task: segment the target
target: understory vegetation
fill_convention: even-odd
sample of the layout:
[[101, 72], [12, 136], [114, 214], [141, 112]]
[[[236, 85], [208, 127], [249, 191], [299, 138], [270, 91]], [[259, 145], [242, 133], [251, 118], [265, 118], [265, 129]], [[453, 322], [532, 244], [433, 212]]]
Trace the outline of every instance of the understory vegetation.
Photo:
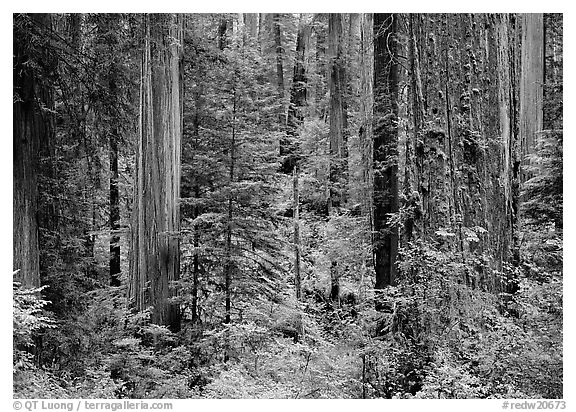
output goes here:
[[400, 398], [556, 398], [562, 396], [562, 252], [560, 239], [550, 233], [544, 241], [538, 235], [526, 245], [526, 252], [534, 258], [523, 262], [519, 292], [511, 299], [472, 288], [466, 283], [486, 269], [477, 261], [459, 262], [459, 257], [415, 244], [403, 255], [411, 257], [408, 270], [414, 276], [402, 280], [379, 297], [389, 310], [383, 312], [374, 310], [374, 298], [368, 284], [352, 286], [338, 306], [328, 301], [327, 291], [311, 286], [303, 291], [305, 299], [296, 305], [293, 299], [278, 293], [273, 300], [262, 298], [250, 299], [242, 310], [242, 318], [223, 328], [218, 319], [224, 315], [217, 312], [199, 326], [189, 325], [176, 334], [164, 327], [143, 323], [146, 314], [132, 315], [126, 306], [123, 288], [101, 288], [87, 295], [80, 314], [64, 321], [57, 321], [41, 310], [45, 303], [29, 293], [16, 288], [14, 335], [15, 346], [27, 346], [41, 335], [43, 348], [37, 363], [28, 352], [17, 351], [14, 356], [15, 396], [27, 398], [333, 398], [391, 397]]

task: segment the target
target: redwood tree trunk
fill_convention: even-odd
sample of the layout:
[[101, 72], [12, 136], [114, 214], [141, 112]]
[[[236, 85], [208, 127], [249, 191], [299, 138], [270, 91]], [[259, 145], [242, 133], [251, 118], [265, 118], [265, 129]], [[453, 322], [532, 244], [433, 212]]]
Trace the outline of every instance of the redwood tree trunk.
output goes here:
[[304, 63], [305, 55], [305, 51], [309, 30], [301, 15], [298, 29], [296, 45], [296, 52], [294, 68], [293, 80], [290, 92], [290, 103], [288, 109], [286, 136], [281, 143], [280, 152], [283, 157], [282, 172], [287, 174], [292, 172], [299, 159], [298, 127], [300, 126], [304, 118], [303, 109], [306, 103], [307, 95], [307, 84], [306, 71]]
[[273, 31], [276, 53], [276, 64], [277, 84], [281, 98], [283, 98], [285, 86], [284, 86], [283, 63], [283, 49], [281, 39], [280, 14], [275, 13], [272, 15], [273, 23]]
[[38, 238], [38, 178], [40, 145], [48, 142], [51, 131], [50, 111], [42, 108], [53, 109], [52, 98], [43, 73], [39, 73], [39, 64], [32, 65], [29, 63], [41, 61], [45, 65], [49, 62], [41, 55], [42, 51], [35, 42], [41, 35], [38, 30], [51, 30], [51, 16], [47, 14], [33, 14], [29, 15], [15, 15], [13, 45], [14, 60], [13, 79], [14, 94], [13, 115], [13, 251], [14, 255], [13, 270], [19, 270], [16, 280], [20, 281], [24, 287], [40, 287], [39, 245]]
[[330, 96], [330, 201], [329, 209], [342, 207], [346, 201], [347, 195], [347, 159], [348, 155], [347, 140], [347, 109], [345, 100], [346, 84], [345, 57], [343, 51], [343, 27], [341, 14], [331, 13], [329, 17], [328, 33], [330, 68], [329, 86]]
[[[105, 78], [108, 84], [108, 89], [111, 99], [109, 104], [104, 107], [102, 115], [107, 116], [111, 119], [109, 128], [106, 129], [109, 137], [109, 170], [110, 174], [109, 187], [109, 213], [110, 229], [109, 260], [110, 286], [120, 286], [121, 261], [120, 238], [120, 200], [118, 159], [119, 153], [119, 143], [121, 130], [121, 126], [117, 111], [121, 98], [121, 93], [118, 87], [118, 75], [123, 68], [117, 63], [112, 62], [108, 68], [108, 73]], [[115, 33], [118, 27], [121, 23], [116, 15], [108, 15], [99, 25], [98, 30], [102, 33]], [[112, 36], [107, 36], [102, 40], [103, 44], [108, 50], [109, 56], [118, 51], [119, 45], [118, 36], [114, 35]], [[96, 120], [102, 122], [103, 118]]]
[[290, 103], [288, 111], [287, 126], [287, 134], [290, 141], [291, 148], [288, 160], [284, 162], [283, 172], [287, 173], [292, 170], [293, 176], [293, 217], [294, 235], [293, 239], [294, 243], [294, 271], [296, 295], [297, 300], [301, 300], [301, 255], [300, 232], [299, 209], [299, 143], [298, 130], [304, 119], [304, 115], [303, 110], [306, 105], [307, 95], [307, 83], [306, 70], [304, 62], [306, 45], [308, 41], [309, 32], [309, 28], [303, 20], [303, 16], [300, 14], [300, 19], [297, 37], [296, 48], [296, 57], [294, 68], [293, 81], [290, 96]]
[[[347, 185], [348, 181], [347, 164], [348, 151], [347, 144], [347, 110], [345, 102], [346, 82], [346, 75], [343, 48], [343, 27], [341, 14], [331, 13], [328, 18], [328, 43], [330, 62], [329, 88], [330, 94], [330, 143], [329, 147], [330, 161], [328, 211], [330, 216], [336, 213], [344, 206], [347, 196]], [[339, 295], [339, 277], [338, 262], [333, 260], [330, 267], [331, 279], [331, 300], [336, 301]]]
[[373, 154], [374, 164], [374, 228], [375, 232], [374, 245], [376, 280], [375, 289], [382, 289], [390, 285], [394, 285], [396, 276], [396, 262], [398, 247], [398, 230], [395, 224], [390, 223], [388, 214], [397, 212], [399, 203], [397, 175], [398, 167], [398, 129], [397, 125], [398, 113], [398, 64], [396, 36], [397, 16], [393, 14], [374, 14], [374, 116], [373, 120], [374, 148]]
[[[110, 158], [110, 195], [110, 227], [112, 234], [110, 238], [110, 262], [109, 266], [110, 272], [110, 286], [120, 286], [120, 281], [119, 277], [121, 272], [120, 249], [120, 236], [117, 234], [120, 229], [120, 209], [118, 179], [118, 132], [116, 128], [110, 135], [110, 146], [109, 150]], [[111, 90], [116, 89], [111, 86]]]
[[373, 119], [373, 71], [374, 67], [373, 42], [373, 13], [364, 13], [361, 15], [360, 32], [361, 37], [360, 44], [360, 93], [361, 99], [360, 106], [360, 110], [362, 114], [362, 122], [359, 131], [359, 141], [361, 154], [362, 174], [362, 195], [363, 214], [369, 217], [368, 222], [372, 241], [373, 224], [372, 189], [373, 139], [372, 125]]
[[140, 95], [140, 126], [137, 150], [132, 229], [132, 250], [130, 264], [130, 279], [129, 296], [133, 305], [141, 312], [152, 306], [151, 319], [153, 323], [168, 326], [174, 331], [180, 328], [180, 313], [178, 305], [169, 301], [174, 296], [169, 283], [179, 279], [179, 237], [180, 223], [179, 208], [180, 186], [180, 148], [182, 129], [182, 54], [183, 24], [181, 15], [145, 15], [145, 42], [143, 54], [142, 77]]
[[[522, 148], [522, 155], [526, 156], [534, 152], [537, 134], [543, 127], [543, 95], [544, 73], [544, 28], [543, 13], [528, 13], [521, 15], [522, 32], [521, 57], [520, 98], [520, 137]], [[523, 180], [527, 180], [527, 176], [522, 176]]]

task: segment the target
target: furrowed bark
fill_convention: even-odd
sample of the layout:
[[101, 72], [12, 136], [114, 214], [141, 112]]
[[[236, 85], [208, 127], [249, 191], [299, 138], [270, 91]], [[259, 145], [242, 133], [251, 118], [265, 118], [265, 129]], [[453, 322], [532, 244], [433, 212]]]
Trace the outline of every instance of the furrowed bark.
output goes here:
[[373, 122], [374, 144], [373, 154], [374, 166], [374, 223], [375, 239], [373, 247], [375, 258], [376, 283], [374, 288], [381, 289], [394, 284], [397, 272], [396, 263], [398, 248], [398, 227], [389, 220], [389, 214], [397, 212], [399, 204], [397, 175], [398, 167], [398, 130], [397, 126], [398, 108], [398, 72], [396, 35], [397, 25], [397, 16], [390, 14], [374, 14], [374, 115]]
[[180, 329], [180, 306], [170, 301], [174, 296], [169, 283], [179, 279], [179, 241], [180, 219], [179, 207], [180, 187], [180, 146], [182, 130], [182, 53], [183, 25], [181, 16], [152, 14], [144, 17], [145, 39], [140, 96], [140, 126], [136, 162], [136, 175], [134, 192], [129, 297], [132, 304], [140, 313], [151, 307], [151, 322], [167, 326], [174, 330]]

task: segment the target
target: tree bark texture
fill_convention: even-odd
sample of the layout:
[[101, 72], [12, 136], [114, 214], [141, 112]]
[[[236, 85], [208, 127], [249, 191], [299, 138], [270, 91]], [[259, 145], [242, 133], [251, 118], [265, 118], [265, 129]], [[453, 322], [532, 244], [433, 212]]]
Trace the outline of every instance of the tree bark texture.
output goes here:
[[305, 62], [305, 58], [306, 46], [308, 42], [310, 33], [310, 28], [306, 23], [302, 14], [300, 16], [296, 44], [296, 54], [295, 58], [293, 79], [290, 96], [290, 104], [288, 109], [287, 128], [287, 137], [292, 140], [287, 144], [290, 146], [289, 160], [284, 164], [283, 171], [287, 174], [290, 170], [293, 174], [293, 217], [294, 235], [293, 239], [294, 245], [294, 271], [296, 295], [297, 300], [301, 300], [301, 251], [299, 211], [300, 207], [299, 194], [299, 162], [300, 158], [298, 129], [301, 125], [304, 119], [304, 112], [307, 102], [307, 80]]
[[544, 16], [545, 61], [544, 70], [545, 81], [543, 95], [544, 102], [543, 127], [546, 130], [558, 130], [563, 128], [563, 106], [562, 102], [563, 90], [563, 14], [557, 13], [546, 13]]
[[43, 44], [39, 46], [35, 43], [45, 36], [47, 30], [51, 30], [52, 19], [49, 14], [14, 15], [13, 50], [14, 54], [13, 83], [13, 234], [13, 270], [19, 270], [15, 280], [19, 281], [25, 287], [40, 287], [39, 227], [38, 176], [40, 164], [39, 158], [42, 147], [48, 145], [53, 131], [51, 116], [54, 105], [47, 78], [50, 74], [52, 63]]
[[[514, 27], [511, 20], [511, 16], [506, 14], [498, 14], [496, 20], [498, 47], [498, 92], [500, 112], [500, 130], [503, 144], [504, 158], [502, 177], [504, 188], [506, 225], [502, 243], [503, 261], [508, 261], [511, 256], [513, 265], [518, 266], [520, 260], [519, 237], [519, 187], [521, 176], [520, 140], [518, 134], [518, 125], [516, 105], [517, 98], [515, 94], [517, 79], [515, 41], [509, 30]], [[508, 278], [500, 288], [506, 292], [513, 293], [518, 290], [517, 279]], [[520, 114], [520, 124], [524, 123]]]
[[373, 35], [373, 13], [363, 13], [360, 18], [360, 109], [362, 117], [361, 124], [359, 131], [359, 141], [362, 171], [362, 189], [361, 194], [363, 214], [368, 217], [369, 226], [369, 230], [371, 234], [371, 243], [373, 243], [373, 189], [373, 104], [374, 58]]
[[305, 60], [306, 45], [308, 41], [309, 33], [309, 28], [303, 20], [303, 16], [301, 15], [297, 34], [296, 47], [296, 53], [294, 67], [293, 80], [290, 92], [290, 101], [287, 116], [287, 121], [286, 138], [281, 141], [280, 153], [283, 157], [282, 172], [287, 174], [292, 172], [299, 159], [300, 151], [298, 137], [298, 129], [303, 122], [307, 96], [307, 82]]
[[[520, 112], [520, 137], [522, 148], [522, 156], [524, 165], [528, 163], [526, 156], [534, 153], [538, 134], [543, 128], [543, 96], [544, 74], [544, 16], [540, 13], [528, 13], [521, 15], [522, 36], [521, 41]], [[522, 180], [526, 181], [528, 177], [523, 173]]]
[[110, 192], [109, 196], [110, 200], [110, 228], [112, 234], [110, 238], [110, 262], [109, 266], [110, 274], [110, 286], [120, 286], [121, 261], [120, 258], [120, 236], [117, 234], [120, 229], [120, 201], [118, 181], [119, 176], [118, 169], [118, 132], [116, 128], [111, 134], [109, 139], [110, 149], [109, 147], [110, 165]]
[[283, 62], [283, 58], [284, 50], [282, 45], [281, 28], [280, 21], [281, 15], [275, 12], [272, 16], [273, 31], [276, 54], [276, 66], [277, 84], [279, 92], [281, 99], [283, 99], [285, 87], [284, 82]]
[[[330, 216], [338, 213], [347, 202], [348, 183], [347, 110], [345, 99], [346, 86], [345, 56], [343, 50], [343, 26], [341, 14], [331, 13], [328, 17], [328, 53], [330, 61], [329, 91], [330, 95], [329, 115], [330, 123], [330, 135], [329, 150], [330, 158], [328, 211]], [[331, 299], [337, 302], [339, 295], [339, 277], [338, 262], [333, 260], [330, 267], [331, 281]]]
[[299, 207], [300, 209], [299, 200], [299, 169], [297, 164], [293, 171], [293, 197], [294, 223], [294, 271], [296, 295], [296, 300], [301, 300], [301, 253], [300, 230]]
[[323, 14], [315, 14], [313, 21], [313, 30], [315, 37], [315, 72], [318, 77], [318, 81], [315, 83], [314, 94], [314, 104], [316, 108], [317, 114], [321, 119], [325, 119], [327, 112], [324, 104], [321, 104], [326, 93], [326, 75], [327, 30], [325, 21], [327, 15]]
[[373, 202], [374, 206], [374, 240], [373, 249], [375, 257], [376, 289], [382, 289], [390, 285], [394, 285], [397, 271], [396, 262], [398, 247], [398, 229], [396, 224], [390, 222], [389, 214], [397, 212], [399, 204], [397, 175], [398, 166], [398, 63], [396, 34], [397, 30], [397, 16], [393, 14], [374, 14], [374, 107], [373, 122], [374, 144], [373, 150], [374, 186]]
[[343, 207], [347, 200], [348, 168], [347, 125], [346, 86], [345, 56], [343, 52], [343, 33], [342, 16], [338, 13], [331, 13], [328, 17], [329, 21], [328, 28], [328, 53], [330, 61], [330, 74], [329, 81], [330, 103], [330, 188], [329, 209]]
[[[119, 152], [120, 128], [118, 122], [116, 108], [105, 108], [106, 114], [110, 119], [114, 119], [108, 132], [109, 136], [109, 170], [110, 174], [109, 189], [109, 201], [110, 213], [109, 217], [111, 234], [109, 247], [110, 259], [109, 265], [110, 281], [110, 286], [120, 286], [121, 263], [120, 234], [120, 205], [119, 172], [118, 162], [119, 158]], [[117, 76], [122, 68], [119, 65], [112, 63], [107, 78], [108, 88], [112, 102], [119, 104], [120, 100], [120, 93], [117, 83], [118, 81]], [[100, 29], [103, 33], [113, 33], [119, 23], [115, 15], [111, 15], [106, 17]], [[107, 36], [105, 41], [110, 54], [118, 48], [118, 40], [117, 36]]]
[[[419, 221], [414, 223], [414, 234], [447, 249], [459, 251], [463, 259], [475, 256], [484, 262], [476, 275], [465, 280], [473, 286], [488, 290], [499, 289], [496, 270], [501, 270], [504, 264], [514, 257], [514, 243], [510, 234], [517, 218], [518, 200], [519, 147], [518, 134], [518, 83], [519, 51], [516, 46], [519, 40], [519, 27], [514, 15], [478, 14], [415, 14], [408, 17], [410, 79], [407, 86], [412, 97], [411, 112], [408, 121], [414, 137], [413, 148], [414, 157], [406, 161], [414, 172], [414, 210], [421, 214]], [[448, 237], [438, 234], [448, 232], [452, 235]], [[483, 256], [493, 256], [485, 262]]]
[[[226, 261], [224, 267], [224, 275], [225, 285], [224, 289], [225, 295], [225, 318], [224, 323], [229, 324], [231, 321], [231, 288], [233, 275], [235, 268], [232, 256], [233, 223], [234, 215], [233, 205], [234, 201], [232, 192], [230, 192], [228, 199], [227, 221], [226, 228]], [[229, 182], [231, 188], [235, 179], [236, 151], [236, 112], [237, 96], [235, 88], [232, 96], [233, 102], [230, 149]]]
[[136, 175], [134, 192], [129, 295], [132, 304], [141, 312], [152, 306], [151, 319], [153, 323], [168, 326], [174, 331], [180, 328], [180, 313], [178, 305], [169, 301], [174, 295], [170, 288], [170, 283], [179, 279], [179, 241], [180, 219], [179, 207], [180, 187], [180, 147], [182, 131], [182, 57], [183, 23], [181, 16], [152, 14], [144, 16], [145, 38], [140, 95], [140, 124], [136, 158]]

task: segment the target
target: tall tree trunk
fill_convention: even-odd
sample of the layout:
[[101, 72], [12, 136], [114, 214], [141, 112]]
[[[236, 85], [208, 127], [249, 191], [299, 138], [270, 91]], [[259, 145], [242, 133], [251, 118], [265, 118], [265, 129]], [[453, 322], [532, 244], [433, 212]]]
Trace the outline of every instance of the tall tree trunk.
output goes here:
[[373, 246], [375, 257], [376, 289], [382, 289], [390, 285], [394, 285], [397, 271], [396, 262], [398, 247], [398, 227], [389, 221], [389, 214], [397, 212], [399, 203], [397, 175], [398, 167], [398, 129], [397, 125], [398, 109], [398, 63], [396, 34], [397, 26], [397, 16], [393, 14], [374, 14], [374, 21], [374, 139], [374, 219], [375, 241]]
[[279, 154], [282, 159], [281, 171], [284, 173], [291, 173], [292, 169], [294, 166], [294, 160], [291, 154], [292, 146], [291, 148], [289, 136], [286, 136], [286, 131], [285, 127], [287, 121], [284, 102], [285, 92], [283, 58], [284, 50], [282, 44], [281, 27], [280, 23], [281, 15], [276, 13], [272, 14], [272, 29], [274, 41], [276, 58], [276, 80], [280, 105], [279, 104], [278, 122], [280, 130], [282, 133], [279, 144]]
[[[84, 241], [82, 257], [87, 261], [92, 260], [94, 255], [97, 207], [95, 199], [95, 191], [97, 180], [95, 163], [97, 163], [98, 153], [93, 143], [92, 133], [89, 132], [90, 114], [88, 109], [90, 102], [85, 84], [76, 76], [82, 76], [81, 71], [77, 73], [71, 71], [70, 100], [74, 114], [74, 123], [72, 132], [74, 140], [78, 142], [77, 153], [81, 169], [82, 185], [79, 189], [83, 198], [80, 204], [84, 206], [82, 220], [89, 223], [77, 228], [82, 234]], [[67, 34], [70, 41], [68, 53], [77, 57], [79, 66], [87, 64], [83, 50], [84, 38], [83, 28], [84, 14], [72, 13], [66, 17], [67, 25]], [[91, 261], [86, 268], [90, 272], [93, 265]]]
[[258, 19], [257, 28], [257, 38], [258, 50], [262, 51], [263, 47], [264, 30], [265, 26], [265, 18], [266, 14], [264, 13], [258, 13], [257, 15]]
[[[520, 108], [520, 136], [523, 158], [533, 153], [536, 145], [537, 133], [543, 129], [543, 95], [544, 73], [544, 27], [543, 14], [539, 13], [521, 14], [522, 35], [521, 44]], [[522, 173], [522, 180], [526, 181], [529, 177]]]
[[[192, 268], [193, 273], [192, 296], [192, 306], [191, 310], [192, 324], [196, 323], [200, 319], [199, 300], [198, 294], [199, 290], [200, 268], [200, 258], [199, 254], [200, 240], [200, 231], [199, 224], [196, 219], [201, 215], [201, 208], [195, 203], [193, 210], [194, 228], [193, 242], [194, 250]], [[194, 140], [193, 147], [193, 152], [197, 151], [199, 147], [199, 135], [201, 114], [203, 109], [203, 97], [204, 93], [203, 84], [199, 82], [197, 94], [195, 93], [194, 115], [192, 121], [192, 132]], [[193, 185], [193, 194], [197, 202], [200, 198], [200, 184], [196, 176]], [[200, 67], [200, 77], [205, 76], [205, 72]]]
[[243, 15], [245, 27], [247, 27], [247, 31], [250, 36], [252, 39], [256, 39], [258, 32], [258, 16], [260, 16], [256, 13], [244, 13]]
[[303, 110], [306, 104], [307, 94], [307, 84], [306, 71], [304, 63], [305, 53], [305, 49], [309, 32], [307, 24], [303, 20], [303, 16], [300, 14], [300, 19], [297, 36], [295, 61], [294, 65], [293, 80], [290, 92], [290, 101], [287, 114], [286, 131], [286, 137], [281, 142], [280, 153], [283, 157], [282, 172], [288, 174], [292, 172], [299, 160], [300, 154], [300, 150], [298, 138], [298, 130], [304, 118]]
[[218, 46], [220, 50], [224, 50], [226, 46], [227, 39], [228, 23], [226, 16], [222, 16], [220, 20], [219, 26], [218, 29]]
[[[199, 257], [200, 237], [200, 233], [198, 223], [195, 222], [194, 227], [193, 244], [194, 248], [193, 263], [192, 271], [193, 269], [192, 299], [191, 318], [193, 324], [197, 322], [200, 319], [198, 294], [199, 290], [199, 280], [200, 266]], [[196, 199], [199, 199], [200, 194], [199, 189], [199, 184], [195, 182], [194, 191], [194, 195]], [[199, 206], [195, 205], [194, 208], [193, 218], [196, 219], [200, 214]]]
[[557, 13], [545, 13], [544, 18], [545, 62], [544, 71], [545, 81], [543, 94], [544, 98], [543, 129], [548, 130], [558, 130], [563, 128], [563, 107], [562, 103], [563, 81], [563, 14]]
[[145, 42], [143, 53], [142, 76], [140, 95], [140, 127], [136, 158], [136, 175], [134, 192], [129, 297], [137, 310], [143, 311], [152, 306], [151, 322], [168, 326], [174, 331], [180, 328], [180, 311], [178, 305], [169, 301], [175, 295], [170, 289], [170, 282], [179, 280], [179, 241], [180, 219], [179, 208], [180, 186], [180, 147], [182, 131], [182, 104], [183, 100], [182, 77], [182, 57], [183, 23], [181, 16], [152, 14], [144, 16]]
[[301, 125], [304, 119], [304, 115], [303, 110], [306, 106], [307, 94], [307, 81], [306, 70], [304, 61], [305, 57], [305, 49], [308, 42], [309, 28], [304, 19], [305, 18], [301, 13], [300, 17], [296, 45], [296, 54], [294, 68], [293, 79], [290, 96], [290, 103], [288, 111], [287, 126], [287, 136], [290, 140], [289, 144], [291, 148], [288, 161], [284, 163], [283, 171], [287, 174], [290, 170], [293, 174], [293, 192], [294, 244], [294, 269], [296, 296], [297, 300], [301, 300], [301, 279], [300, 266], [301, 254], [300, 233], [299, 210], [299, 158], [300, 153], [298, 137], [298, 129]]
[[[232, 102], [233, 108], [232, 112], [231, 133], [231, 142], [229, 152], [230, 156], [228, 173], [230, 190], [227, 205], [227, 214], [225, 244], [225, 261], [223, 270], [224, 280], [225, 308], [225, 314], [224, 323], [228, 325], [231, 321], [231, 288], [234, 266], [232, 259], [232, 242], [233, 232], [232, 228], [234, 215], [233, 210], [234, 201], [231, 188], [235, 178], [236, 120], [236, 107], [237, 99], [236, 90], [234, 87], [232, 97]], [[220, 50], [224, 50], [226, 46], [223, 36], [225, 35], [225, 30], [221, 30], [219, 46]], [[226, 362], [228, 358], [228, 353], [225, 351], [224, 358]]]
[[330, 95], [330, 186], [329, 210], [343, 207], [347, 199], [347, 183], [348, 178], [347, 167], [348, 150], [347, 143], [347, 110], [345, 98], [346, 90], [346, 77], [343, 47], [343, 37], [342, 16], [338, 13], [330, 13], [329, 18], [328, 32], [330, 65], [329, 87]]
[[314, 102], [318, 115], [321, 119], [325, 119], [326, 114], [326, 110], [322, 102], [323, 99], [326, 93], [325, 87], [326, 75], [326, 30], [324, 26], [325, 14], [317, 14], [314, 18], [314, 30], [316, 37], [316, 50], [315, 57], [316, 73], [319, 79], [316, 83], [314, 99]]
[[[343, 52], [343, 27], [341, 13], [331, 13], [328, 17], [328, 45], [330, 61], [330, 75], [329, 79], [330, 101], [330, 142], [329, 147], [330, 161], [328, 211], [330, 216], [338, 213], [347, 201], [347, 186], [348, 182], [347, 159], [348, 155], [347, 140], [347, 109], [345, 101], [346, 87], [345, 56]], [[337, 302], [339, 295], [339, 279], [338, 262], [333, 260], [330, 267], [331, 279], [331, 299]]]
[[[110, 195], [110, 227], [111, 231], [110, 244], [110, 262], [109, 266], [110, 274], [110, 286], [120, 286], [121, 261], [120, 258], [120, 236], [117, 234], [120, 229], [120, 204], [118, 180], [119, 176], [118, 169], [118, 129], [114, 128], [109, 138], [110, 148], [109, 146], [110, 166]], [[110, 86], [111, 91], [116, 89], [113, 82]]]
[[[119, 170], [118, 165], [120, 128], [116, 116], [115, 108], [112, 110], [106, 108], [107, 114], [110, 118], [112, 123], [109, 132], [109, 160], [110, 176], [109, 187], [110, 227], [111, 232], [109, 250], [109, 260], [110, 286], [120, 286], [121, 262], [120, 235], [120, 202], [119, 179]], [[117, 73], [122, 69], [113, 63], [109, 70], [108, 81], [108, 88], [112, 101], [117, 104], [120, 100], [119, 91], [117, 85]], [[101, 29], [103, 33], [110, 33], [117, 29], [119, 22], [114, 14], [105, 18], [103, 26]], [[107, 36], [106, 41], [108, 48], [108, 52], [110, 56], [118, 50], [118, 41], [117, 36]]]
[[[519, 243], [519, 194], [520, 164], [518, 139], [516, 125], [515, 96], [514, 90], [515, 86], [514, 42], [510, 40], [509, 32], [511, 25], [510, 16], [506, 14], [496, 15], [497, 54], [498, 72], [498, 96], [500, 112], [500, 129], [503, 143], [504, 161], [502, 173], [502, 180], [504, 184], [504, 196], [506, 208], [507, 231], [505, 244], [506, 248], [505, 255], [507, 260], [508, 250], [512, 249], [512, 263], [517, 266], [520, 258]], [[512, 274], [501, 287], [506, 293], [515, 293], [518, 289], [518, 281]]]
[[236, 89], [234, 89], [232, 97], [233, 99], [233, 105], [231, 131], [230, 157], [229, 174], [229, 178], [230, 192], [228, 200], [228, 204], [226, 232], [226, 260], [224, 268], [225, 284], [225, 319], [224, 323], [229, 324], [231, 321], [231, 284], [233, 275], [234, 267], [232, 259], [232, 228], [234, 215], [233, 212], [233, 203], [232, 186], [234, 182], [235, 176], [236, 148], [236, 110], [237, 98]]
[[362, 120], [359, 132], [362, 172], [362, 181], [363, 189], [361, 193], [362, 197], [363, 210], [363, 214], [368, 216], [368, 228], [370, 235], [371, 245], [373, 242], [373, 210], [372, 199], [373, 175], [372, 171], [373, 159], [373, 134], [372, 130], [373, 112], [373, 71], [374, 67], [373, 26], [373, 13], [361, 13], [360, 32], [360, 93], [361, 99], [360, 104], [360, 108], [362, 115]]
[[420, 15], [409, 14], [408, 18], [410, 59], [412, 106], [413, 135], [411, 140], [407, 139], [411, 147], [405, 150], [413, 154], [411, 161], [406, 160], [406, 167], [409, 168], [413, 167], [413, 174], [412, 178], [414, 187], [410, 187], [410, 193], [406, 193], [411, 209], [411, 215], [407, 220], [405, 230], [408, 241], [412, 238], [416, 223], [420, 216], [420, 194], [422, 191], [421, 185], [423, 172], [424, 167], [420, 142], [422, 142], [425, 116], [424, 101], [422, 86], [420, 59], [419, 49], [416, 37], [419, 25]]
[[301, 252], [300, 231], [299, 208], [299, 169], [297, 164], [293, 171], [293, 199], [294, 221], [294, 271], [296, 295], [296, 300], [301, 300]]
[[284, 92], [285, 88], [284, 81], [283, 62], [283, 58], [284, 50], [282, 46], [281, 33], [280, 19], [281, 15], [275, 12], [272, 16], [273, 31], [275, 47], [276, 55], [276, 66], [277, 84], [279, 91], [279, 93], [282, 100], [284, 97]]
[[[14, 100], [13, 107], [13, 251], [14, 255], [13, 270], [19, 270], [16, 279], [26, 287], [40, 287], [40, 264], [38, 234], [38, 186], [39, 152], [42, 145], [46, 145], [52, 132], [51, 111], [54, 107], [49, 87], [45, 83], [46, 73], [39, 73], [37, 67], [42, 67], [40, 63], [48, 65], [49, 61], [41, 55], [42, 51], [36, 43], [45, 34], [44, 30], [51, 30], [52, 21], [50, 14], [33, 14], [29, 15], [14, 15], [13, 52], [14, 50], [13, 89]], [[30, 62], [37, 62], [32, 66]]]
[[453, 56], [454, 51], [451, 48], [450, 42], [453, 28], [450, 15], [444, 13], [443, 18], [443, 34], [441, 42], [444, 68], [443, 87], [445, 107], [446, 129], [446, 136], [448, 153], [449, 185], [450, 191], [452, 196], [449, 203], [450, 209], [450, 219], [457, 231], [458, 242], [457, 246], [462, 258], [463, 249], [462, 218], [460, 206], [458, 187], [459, 189], [458, 177], [455, 170], [456, 157], [455, 150], [457, 137], [454, 131], [455, 127], [453, 117], [453, 111], [454, 103], [451, 99], [454, 79], [450, 62], [457, 56]]

